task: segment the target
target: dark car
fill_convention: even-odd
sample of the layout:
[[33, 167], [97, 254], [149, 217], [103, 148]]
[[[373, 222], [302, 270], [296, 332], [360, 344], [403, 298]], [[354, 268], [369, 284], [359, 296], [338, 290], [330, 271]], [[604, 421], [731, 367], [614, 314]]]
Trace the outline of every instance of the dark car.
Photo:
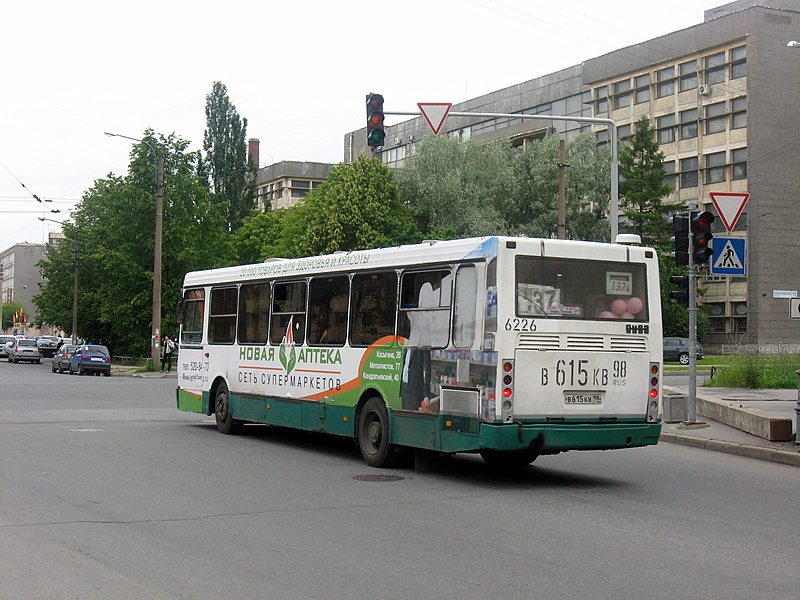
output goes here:
[[55, 356], [58, 348], [59, 338], [51, 336], [42, 336], [37, 339], [37, 345], [43, 358], [49, 358]]
[[41, 355], [36, 340], [28, 338], [15, 339], [13, 344], [7, 346], [8, 361], [14, 363], [25, 361], [41, 363]]
[[[677, 361], [684, 365], [689, 364], [689, 351], [690, 347], [688, 338], [672, 337], [665, 337], [663, 340], [663, 360], [666, 362], [672, 362]], [[704, 355], [702, 346], [698, 343], [697, 346], [697, 360], [703, 359]]]
[[88, 344], [76, 347], [72, 354], [68, 370], [71, 375], [76, 372], [80, 375], [87, 373], [93, 373], [97, 374], [101, 373], [106, 376], [111, 376], [111, 357], [107, 347], [100, 345]]
[[63, 373], [69, 370], [70, 363], [73, 353], [78, 347], [77, 345], [67, 344], [63, 344], [58, 350], [52, 361], [52, 372], [56, 372]]

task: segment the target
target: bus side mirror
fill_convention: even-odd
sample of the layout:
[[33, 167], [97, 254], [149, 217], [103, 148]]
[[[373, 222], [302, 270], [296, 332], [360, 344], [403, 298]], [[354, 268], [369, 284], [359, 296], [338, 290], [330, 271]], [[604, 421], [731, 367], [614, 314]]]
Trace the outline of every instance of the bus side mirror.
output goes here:
[[185, 301], [182, 298], [178, 303], [176, 307], [175, 320], [177, 325], [182, 325], [185, 319], [186, 305]]

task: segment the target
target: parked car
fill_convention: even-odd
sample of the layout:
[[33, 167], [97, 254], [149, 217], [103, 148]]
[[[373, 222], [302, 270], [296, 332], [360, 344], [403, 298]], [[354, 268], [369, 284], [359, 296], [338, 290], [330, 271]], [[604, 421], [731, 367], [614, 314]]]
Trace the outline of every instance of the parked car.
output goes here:
[[41, 355], [35, 339], [16, 339], [14, 343], [7, 346], [8, 357], [8, 361], [14, 363], [22, 361], [27, 361], [41, 363]]
[[15, 342], [16, 338], [12, 335], [0, 335], [0, 358], [8, 358], [7, 344]]
[[37, 345], [43, 358], [48, 358], [53, 357], [56, 353], [60, 339], [60, 338], [52, 336], [42, 336], [37, 339]]
[[[672, 337], [665, 337], [663, 340], [663, 360], [666, 362], [677, 361], [684, 365], [689, 364], [689, 351], [690, 347], [688, 338]], [[697, 360], [703, 359], [704, 355], [702, 346], [698, 342], [697, 347]]]
[[52, 372], [56, 372], [63, 373], [69, 370], [70, 363], [73, 353], [80, 346], [69, 344], [63, 344], [58, 350], [52, 361]]
[[111, 376], [111, 357], [107, 347], [100, 345], [88, 344], [76, 347], [72, 354], [68, 370], [71, 375], [76, 372], [80, 375], [87, 373], [101, 373], [106, 376]]

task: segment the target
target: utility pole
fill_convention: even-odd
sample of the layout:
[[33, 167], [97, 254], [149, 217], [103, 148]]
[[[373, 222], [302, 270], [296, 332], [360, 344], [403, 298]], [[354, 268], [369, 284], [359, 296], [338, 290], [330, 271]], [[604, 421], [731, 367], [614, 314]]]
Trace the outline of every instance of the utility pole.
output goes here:
[[566, 239], [566, 166], [566, 157], [565, 142], [563, 138], [559, 141], [559, 177], [558, 200], [557, 235], [558, 239]]

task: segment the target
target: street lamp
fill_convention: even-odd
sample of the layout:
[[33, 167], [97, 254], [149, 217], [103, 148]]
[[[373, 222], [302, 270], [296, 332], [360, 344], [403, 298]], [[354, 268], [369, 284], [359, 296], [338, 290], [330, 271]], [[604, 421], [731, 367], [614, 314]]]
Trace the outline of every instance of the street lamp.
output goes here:
[[158, 365], [160, 356], [161, 303], [162, 271], [163, 207], [163, 157], [159, 156], [154, 146], [148, 141], [119, 134], [104, 132], [106, 136], [123, 138], [133, 141], [142, 143], [149, 147], [154, 156], [155, 176], [155, 191], [156, 207], [153, 284], [151, 347], [151, 359], [154, 366]]
[[[73, 230], [73, 234], [74, 248], [73, 252], [74, 270], [73, 300], [72, 323], [72, 341], [73, 345], [77, 344], [77, 328], [78, 306], [78, 277], [79, 267], [78, 263], [79, 253], [77, 236], [77, 232]], [[40, 221], [48, 221], [62, 225], [62, 230], [64, 224], [63, 222], [42, 217], [38, 217]]]

